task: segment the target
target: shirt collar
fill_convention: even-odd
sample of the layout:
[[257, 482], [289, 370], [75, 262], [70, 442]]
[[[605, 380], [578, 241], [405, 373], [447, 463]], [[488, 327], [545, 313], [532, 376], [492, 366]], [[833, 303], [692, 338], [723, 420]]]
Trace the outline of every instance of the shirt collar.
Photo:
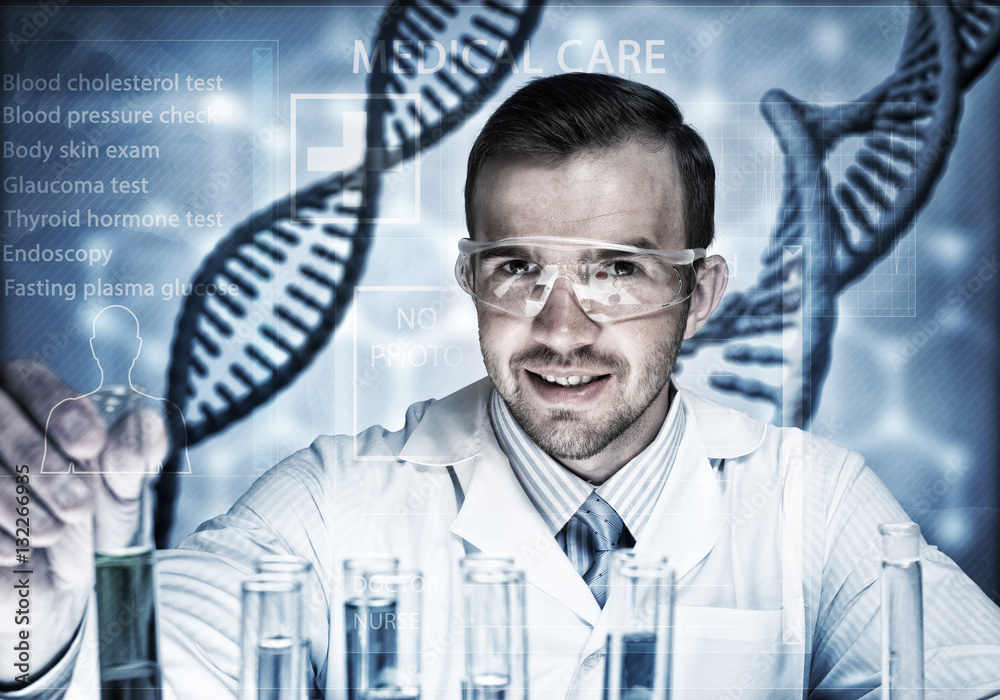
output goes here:
[[676, 389], [672, 387], [674, 394], [669, 411], [654, 440], [641, 452], [604, 483], [596, 487], [566, 469], [533, 442], [513, 417], [506, 403], [494, 389], [490, 398], [489, 414], [499, 445], [506, 455], [519, 482], [538, 512], [554, 535], [562, 529], [594, 490], [615, 509], [637, 541], [674, 462], [685, 425], [685, 418]]

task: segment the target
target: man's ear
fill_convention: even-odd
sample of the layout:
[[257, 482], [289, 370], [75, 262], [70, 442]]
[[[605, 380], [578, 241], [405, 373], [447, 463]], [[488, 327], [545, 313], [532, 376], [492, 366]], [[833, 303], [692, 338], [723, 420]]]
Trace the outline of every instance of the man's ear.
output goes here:
[[728, 266], [724, 258], [719, 255], [713, 255], [706, 258], [701, 268], [697, 274], [697, 283], [690, 300], [690, 306], [684, 335], [684, 339], [692, 337], [705, 324], [720, 302], [728, 282]]

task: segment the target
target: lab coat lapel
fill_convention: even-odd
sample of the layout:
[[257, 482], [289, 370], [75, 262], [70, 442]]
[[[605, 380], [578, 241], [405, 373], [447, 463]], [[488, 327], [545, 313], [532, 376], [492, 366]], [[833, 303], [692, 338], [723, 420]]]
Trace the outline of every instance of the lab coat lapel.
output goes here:
[[409, 463], [431, 467], [448, 467], [471, 461], [478, 455], [484, 421], [490, 431], [486, 407], [493, 386], [489, 379], [483, 379], [441, 399], [411, 406], [406, 415], [405, 443], [395, 458]]
[[[678, 394], [684, 413], [685, 423], [679, 450], [648, 521], [635, 546], [636, 551], [663, 555], [674, 569], [675, 581], [679, 581], [710, 553], [722, 532], [725, 521], [722, 498], [692, 407]], [[610, 601], [601, 614], [583, 652], [584, 657], [600, 649], [606, 642], [612, 609]]]
[[526, 579], [591, 625], [595, 624], [601, 611], [589, 588], [582, 580], [517, 481], [509, 462], [496, 440], [488, 415], [487, 406], [492, 386], [489, 380], [483, 380], [429, 405], [421, 416], [411, 416], [414, 426], [398, 456], [402, 460], [431, 467], [454, 467], [464, 498], [459, 511], [451, 526], [451, 531], [484, 553], [511, 557], [525, 572]]
[[718, 483], [692, 416], [686, 415], [683, 437], [674, 463], [647, 524], [636, 546], [637, 551], [650, 552], [666, 556], [678, 582], [711, 552], [723, 528], [725, 516]]
[[738, 457], [752, 452], [763, 441], [765, 425], [740, 413], [680, 389], [677, 395], [684, 413], [684, 431], [676, 459], [647, 524], [635, 549], [665, 555], [673, 568], [678, 582], [711, 552], [723, 529], [726, 517], [719, 482], [711, 461]]
[[565, 605], [590, 625], [595, 624], [601, 610], [588, 586], [582, 580], [519, 484], [506, 457], [497, 443], [491, 428], [487, 424], [480, 447], [480, 453], [473, 467], [457, 470], [465, 493], [465, 501], [451, 529], [481, 551], [510, 557], [524, 570], [527, 581], [549, 595], [559, 604]]

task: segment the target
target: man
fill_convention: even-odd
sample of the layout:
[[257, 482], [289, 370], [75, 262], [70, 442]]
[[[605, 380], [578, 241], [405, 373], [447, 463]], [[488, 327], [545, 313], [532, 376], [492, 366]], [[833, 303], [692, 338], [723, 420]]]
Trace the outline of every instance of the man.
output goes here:
[[[712, 241], [714, 170], [707, 149], [668, 97], [650, 88], [609, 76], [574, 74], [537, 80], [520, 89], [495, 112], [472, 148], [466, 189], [467, 222], [472, 240], [461, 244], [459, 283], [474, 297], [488, 380], [410, 408], [401, 432], [370, 429], [355, 437], [322, 437], [266, 474], [223, 516], [213, 519], [158, 561], [164, 676], [178, 697], [221, 697], [236, 686], [239, 674], [239, 585], [262, 554], [297, 553], [313, 564], [305, 621], [317, 686], [340, 698], [344, 689], [343, 560], [372, 551], [392, 553], [425, 575], [423, 696], [459, 698], [462, 654], [458, 561], [470, 551], [509, 556], [526, 572], [530, 689], [533, 697], [599, 698], [606, 636], [603, 552], [618, 545], [667, 556], [677, 575], [673, 697], [802, 697], [861, 697], [880, 686], [880, 523], [906, 521], [906, 515], [858, 455], [795, 430], [777, 429], [677, 388], [670, 378], [681, 341], [697, 332], [719, 303], [728, 277], [723, 259], [703, 253]], [[946, 557], [925, 544], [922, 550], [928, 695], [946, 698], [983, 697], [1000, 690], [1000, 610]], [[48, 673], [23, 695], [42, 694], [72, 674], [94, 619], [72, 609]], [[93, 457], [108, 443], [68, 429]]]

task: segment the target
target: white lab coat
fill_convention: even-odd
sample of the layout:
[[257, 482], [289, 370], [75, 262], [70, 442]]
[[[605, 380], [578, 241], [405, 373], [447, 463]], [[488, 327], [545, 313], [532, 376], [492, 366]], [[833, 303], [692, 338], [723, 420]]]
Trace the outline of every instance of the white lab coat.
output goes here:
[[[771, 697], [802, 697], [804, 620], [801, 568], [801, 461], [789, 459], [787, 454], [801, 454], [804, 433], [779, 430], [682, 390], [677, 394], [687, 418], [679, 454], [635, 549], [666, 554], [678, 578], [673, 697], [720, 697], [719, 689], [739, 688], [739, 697]], [[468, 548], [512, 557], [525, 570], [532, 697], [600, 698], [603, 681], [602, 649], [608, 633], [602, 611], [518, 483], [493, 434], [485, 405], [492, 385], [485, 380], [440, 401], [411, 409], [398, 459], [406, 465], [406, 488], [397, 491], [389, 486], [402, 464], [388, 466], [386, 493], [393, 512], [408, 509], [404, 528], [382, 528], [370, 546], [399, 553], [406, 564], [422, 569], [432, 581], [449, 582], [449, 595], [427, 596], [433, 611], [427, 632], [431, 640], [449, 640], [450, 657], [432, 653], [425, 673], [435, 688], [454, 688], [461, 669], [460, 636], [442, 622], [461, 623], [454, 592], [457, 562]], [[725, 486], [734, 492], [729, 504], [747, 497], [756, 512], [749, 519], [751, 557], [730, 557], [744, 536], [730, 528], [731, 515], [716, 468], [721, 460], [739, 460], [740, 475]], [[465, 499], [456, 515], [457, 499], [444, 488], [445, 498], [402, 499], [407, 492], [421, 494], [420, 473], [442, 480], [448, 466], [453, 467]], [[385, 454], [381, 436], [368, 434], [357, 442], [359, 455]], [[840, 466], [848, 452], [833, 448], [825, 457]], [[331, 671], [327, 688], [343, 688], [343, 679]], [[342, 633], [334, 629], [330, 647], [336, 649]], [[708, 693], [682, 692], [682, 688], [712, 688]]]
[[[486, 408], [492, 385], [485, 379], [443, 399], [411, 406], [402, 432], [388, 432], [376, 426], [355, 437], [322, 438], [263, 477], [226, 516], [216, 518], [159, 562], [168, 681], [182, 697], [218, 681], [232, 688], [238, 677], [236, 575], [251, 568], [253, 558], [269, 551], [292, 551], [312, 559], [318, 575], [307, 620], [319, 678], [330, 698], [344, 697], [343, 560], [363, 553], [390, 552], [400, 556], [402, 566], [421, 569], [427, 582], [423, 631], [423, 698], [458, 698], [463, 661], [459, 562], [468, 550], [512, 556], [526, 574], [530, 689], [532, 698], [600, 699], [606, 630], [600, 607], [522, 490], [494, 436]], [[790, 496], [801, 503], [797, 477], [801, 462], [786, 458], [789, 443], [801, 446], [803, 432], [780, 430], [681, 390], [677, 396], [687, 417], [679, 453], [636, 549], [665, 553], [678, 579], [674, 665], [674, 697], [801, 697], [804, 679], [801, 505], [782, 501]], [[849, 453], [825, 443], [820, 458], [840, 466]], [[733, 512], [746, 504], [738, 529], [732, 527]]]
[[[492, 385], [485, 379], [443, 399], [412, 405], [402, 431], [390, 432], [376, 426], [356, 436], [322, 437], [262, 476], [226, 514], [213, 519], [157, 561], [162, 661], [167, 698], [214, 700], [233, 695], [239, 682], [240, 586], [263, 553], [295, 553], [310, 560], [315, 570], [305, 595], [304, 633], [310, 638], [316, 681], [329, 698], [344, 698], [343, 560], [370, 552], [398, 554], [403, 566], [421, 569], [426, 580], [423, 644], [423, 699], [458, 699], [463, 658], [459, 561], [471, 549], [513, 557], [526, 572], [530, 691], [532, 700], [600, 699], [605, 621], [602, 612], [519, 485], [494, 436], [486, 408]], [[797, 430], [779, 429], [680, 389], [677, 395], [686, 418], [681, 447], [636, 548], [666, 554], [678, 578], [673, 698], [802, 698], [807, 686], [819, 697], [856, 697], [877, 692], [880, 659], [878, 523], [904, 520], [907, 516], [858, 455]], [[981, 698], [1000, 688], [1000, 610], [946, 556], [923, 544], [927, 698]], [[50, 675], [11, 697], [61, 697], [51, 689], [72, 674], [70, 697], [90, 697], [95, 679], [84, 660], [93, 623], [92, 610], [82, 635]]]

